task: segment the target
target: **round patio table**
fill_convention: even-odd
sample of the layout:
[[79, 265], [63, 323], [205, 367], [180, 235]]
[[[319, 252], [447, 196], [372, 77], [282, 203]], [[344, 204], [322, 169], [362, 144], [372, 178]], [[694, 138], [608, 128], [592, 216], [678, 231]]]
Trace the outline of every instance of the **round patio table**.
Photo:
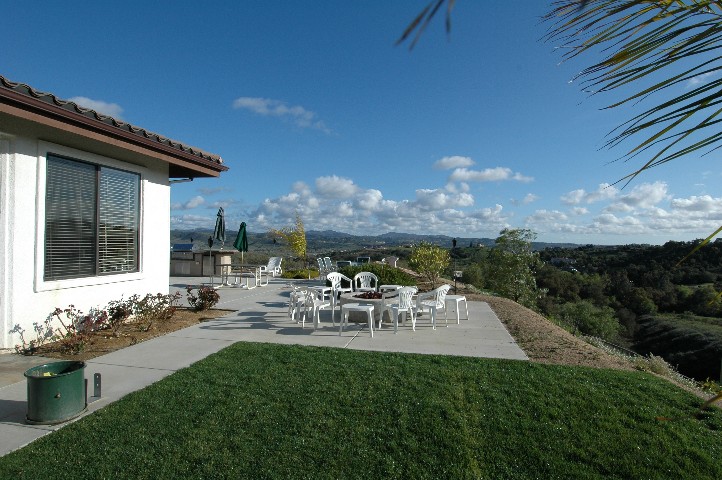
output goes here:
[[[349, 292], [340, 294], [339, 304], [342, 306], [349, 303], [354, 303], [370, 305], [374, 305], [374, 316], [377, 323], [381, 316], [383, 307], [382, 298], [374, 299], [357, 298], [356, 295], [360, 295], [365, 292]], [[367, 320], [365, 313], [361, 312], [353, 312], [349, 312], [349, 321], [354, 322], [366, 322]]]

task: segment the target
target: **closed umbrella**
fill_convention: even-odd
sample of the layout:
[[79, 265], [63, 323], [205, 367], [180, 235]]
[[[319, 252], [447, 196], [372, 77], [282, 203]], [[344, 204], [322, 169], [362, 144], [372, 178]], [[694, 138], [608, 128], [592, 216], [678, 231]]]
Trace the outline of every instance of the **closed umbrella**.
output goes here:
[[221, 249], [225, 241], [225, 226], [224, 211], [221, 206], [218, 211], [217, 216], [213, 237], [213, 238], [221, 243]]
[[243, 263], [243, 253], [248, 251], [248, 245], [246, 227], [246, 223], [242, 222], [240, 225], [237, 237], [233, 245], [237, 250], [241, 252], [241, 263]]

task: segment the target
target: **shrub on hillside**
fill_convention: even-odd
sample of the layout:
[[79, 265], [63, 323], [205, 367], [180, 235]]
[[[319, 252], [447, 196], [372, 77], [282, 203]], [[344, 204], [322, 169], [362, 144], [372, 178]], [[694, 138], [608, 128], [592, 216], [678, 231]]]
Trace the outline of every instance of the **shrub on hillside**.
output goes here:
[[613, 309], [606, 307], [598, 307], [588, 301], [585, 300], [577, 302], [564, 304], [559, 306], [558, 312], [556, 318], [561, 324], [570, 327], [573, 332], [578, 332], [583, 334], [595, 336], [608, 340], [615, 339], [619, 333], [620, 326], [615, 317]]
[[356, 274], [362, 272], [370, 272], [376, 275], [379, 279], [379, 285], [393, 285], [416, 286], [418, 282], [411, 276], [402, 270], [387, 265], [375, 263], [362, 264], [364, 265], [344, 267], [338, 271], [348, 277], [353, 279]]

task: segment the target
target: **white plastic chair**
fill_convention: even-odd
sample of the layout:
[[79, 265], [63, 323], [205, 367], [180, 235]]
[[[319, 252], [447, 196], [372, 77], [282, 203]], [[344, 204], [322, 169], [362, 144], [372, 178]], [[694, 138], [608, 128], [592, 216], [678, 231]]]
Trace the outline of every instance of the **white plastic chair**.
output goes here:
[[305, 289], [298, 288], [296, 285], [292, 285], [292, 290], [289, 295], [288, 314], [289, 318], [297, 323], [300, 321], [301, 315], [301, 311], [305, 306]]
[[324, 257], [323, 259], [325, 267], [327, 274], [336, 271], [330, 258], [331, 257]]
[[324, 261], [321, 257], [317, 257], [317, 261], [319, 274], [318, 278], [319, 280], [323, 280], [325, 279], [328, 272], [325, 265]]
[[382, 262], [392, 267], [396, 268], [397, 266], [397, 262], [399, 258], [394, 256], [390, 256], [383, 259], [382, 258]]
[[[323, 292], [312, 289], [306, 289], [304, 292], [304, 310], [301, 322], [303, 329], [305, 325], [306, 318], [310, 312], [314, 327], [315, 331], [320, 323], [320, 310], [323, 308], [327, 308], [331, 306], [330, 300], [325, 299]], [[335, 327], [335, 322], [332, 316], [332, 323]]]
[[[353, 280], [338, 272], [332, 272], [327, 274], [326, 280], [331, 283], [332, 293], [331, 298], [332, 322], [335, 315], [335, 310], [340, 294], [353, 291]], [[348, 282], [349, 287], [343, 287], [341, 282]]]
[[358, 291], [362, 292], [369, 291], [377, 291], [379, 285], [379, 281], [378, 277], [374, 274], [370, 272], [360, 272], [354, 276], [353, 285], [354, 291]]
[[448, 319], [446, 318], [445, 299], [446, 295], [452, 286], [449, 285], [443, 285], [429, 292], [418, 294], [416, 303], [417, 317], [422, 311], [429, 310], [433, 329], [436, 330], [436, 315], [439, 310], [443, 310], [444, 312], [446, 324], [448, 327]]
[[417, 291], [417, 287], [402, 287], [395, 291], [384, 294], [381, 301], [383, 305], [379, 321], [378, 329], [380, 330], [384, 312], [388, 312], [390, 318], [393, 322], [394, 326], [394, 333], [397, 333], [398, 327], [398, 322], [399, 314], [403, 313], [402, 325], [406, 320], [407, 313], [411, 316], [412, 328], [415, 332], [415, 324], [416, 322], [414, 309], [415, 307], [413, 297]]
[[260, 270], [262, 274], [270, 275], [274, 277], [282, 275], [282, 270], [281, 265], [282, 261], [282, 257], [270, 257], [269, 261], [267, 266], [261, 266]]

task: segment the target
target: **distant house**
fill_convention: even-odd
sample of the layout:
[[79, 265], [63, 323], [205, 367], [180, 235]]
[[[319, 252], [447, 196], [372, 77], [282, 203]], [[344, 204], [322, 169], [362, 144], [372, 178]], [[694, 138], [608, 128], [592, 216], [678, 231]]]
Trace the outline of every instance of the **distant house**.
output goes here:
[[200, 177], [218, 177], [226, 168], [219, 157], [117, 120], [0, 76], [0, 348], [10, 348], [18, 341], [8, 332], [18, 323], [31, 334], [34, 322], [41, 323], [54, 308], [72, 304], [84, 311], [124, 296], [168, 291], [170, 224], [170, 187], [172, 180]]

